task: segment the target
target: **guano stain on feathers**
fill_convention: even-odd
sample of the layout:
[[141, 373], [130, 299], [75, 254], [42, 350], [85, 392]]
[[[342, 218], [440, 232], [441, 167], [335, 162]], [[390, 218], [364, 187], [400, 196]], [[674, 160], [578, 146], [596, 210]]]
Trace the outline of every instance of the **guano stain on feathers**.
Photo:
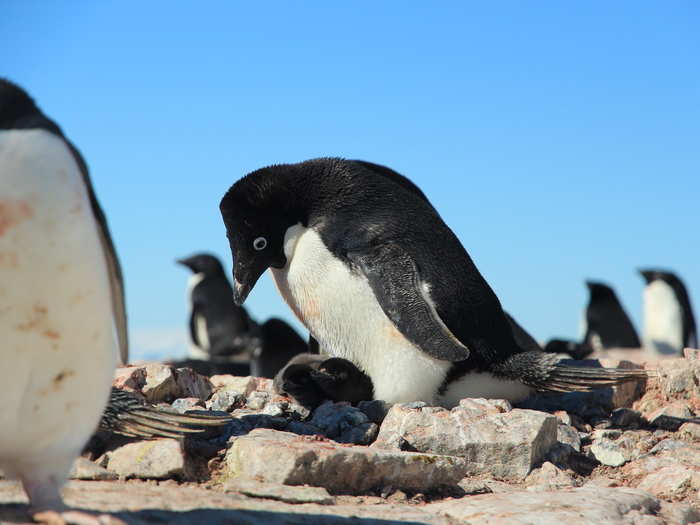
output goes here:
[[8, 199], [4, 200], [0, 200], [0, 237], [2, 237], [9, 229], [25, 220], [32, 218], [34, 214], [32, 209], [26, 201], [22, 200], [17, 200]]

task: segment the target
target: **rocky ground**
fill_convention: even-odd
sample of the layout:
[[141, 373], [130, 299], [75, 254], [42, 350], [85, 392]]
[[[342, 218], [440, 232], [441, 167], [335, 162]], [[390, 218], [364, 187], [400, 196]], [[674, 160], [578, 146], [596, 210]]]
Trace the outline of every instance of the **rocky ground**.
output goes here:
[[[648, 384], [633, 384], [588, 394], [541, 395], [516, 407], [502, 400], [467, 399], [451, 411], [418, 403], [389, 406], [379, 401], [351, 405], [326, 403], [311, 413], [286, 397], [274, 395], [270, 380], [248, 377], [216, 376], [208, 379], [187, 370], [156, 364], [119, 369], [114, 385], [180, 412], [207, 409], [234, 416], [225, 428], [182, 440], [165, 439], [147, 441], [100, 435], [93, 438], [83, 458], [78, 461], [64, 495], [68, 504], [114, 515], [114, 519], [131, 524], [174, 523], [298, 523], [561, 524], [671, 524], [700, 522], [700, 425], [686, 420], [700, 414], [700, 350], [686, 350], [685, 357], [641, 365], [636, 353], [621, 354], [639, 363], [612, 357], [601, 359], [603, 366], [645, 367], [658, 371]], [[4, 524], [27, 521], [26, 499], [16, 482], [0, 481], [0, 518]]]

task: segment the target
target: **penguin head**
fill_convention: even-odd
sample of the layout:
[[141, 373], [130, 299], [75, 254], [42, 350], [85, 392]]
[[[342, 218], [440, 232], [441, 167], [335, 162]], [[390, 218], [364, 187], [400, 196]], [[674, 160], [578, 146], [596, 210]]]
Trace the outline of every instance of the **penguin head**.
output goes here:
[[261, 275], [268, 268], [284, 268], [288, 262], [284, 247], [285, 235], [288, 229], [295, 224], [306, 223], [305, 217], [301, 210], [301, 200], [285, 182], [284, 166], [275, 166], [268, 168], [263, 168], [249, 174], [235, 183], [224, 196], [219, 206], [226, 229], [233, 260], [234, 296], [235, 303], [241, 306]]
[[615, 297], [615, 293], [613, 289], [609, 286], [601, 282], [589, 280], [587, 280], [586, 283], [590, 293], [591, 300], [603, 299], [606, 298]]
[[39, 112], [33, 100], [22, 88], [6, 79], [0, 78], [0, 129], [8, 129], [14, 127], [17, 120], [28, 115]]
[[194, 274], [201, 273], [208, 275], [223, 274], [223, 268], [219, 260], [215, 256], [205, 253], [199, 253], [185, 258], [176, 260], [176, 262], [189, 268]]
[[642, 276], [645, 280], [646, 284], [650, 284], [652, 282], [656, 280], [661, 280], [671, 285], [675, 283], [680, 281], [678, 277], [672, 272], [666, 271], [659, 269], [655, 269], [652, 268], [648, 269], [639, 269], [638, 271]]

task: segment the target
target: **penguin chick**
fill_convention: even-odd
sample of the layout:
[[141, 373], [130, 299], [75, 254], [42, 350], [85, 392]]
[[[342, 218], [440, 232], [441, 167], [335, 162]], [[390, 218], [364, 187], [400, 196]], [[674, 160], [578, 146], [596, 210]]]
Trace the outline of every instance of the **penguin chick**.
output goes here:
[[517, 400], [528, 396], [534, 390], [588, 389], [646, 377], [642, 370], [589, 370], [555, 364], [550, 354], [520, 347], [496, 295], [481, 275], [461, 243], [414, 184], [393, 170], [373, 164], [325, 157], [296, 164], [275, 165], [252, 172], [235, 183], [223, 197], [220, 206], [234, 262], [234, 300], [241, 305], [263, 272], [269, 268], [282, 297], [328, 355], [347, 359], [371, 379], [375, 398], [390, 402], [424, 401], [452, 407], [465, 397], [493, 397]]
[[646, 283], [643, 294], [644, 326], [643, 341], [646, 349], [658, 355], [680, 355], [684, 347], [697, 347], [698, 343], [695, 318], [687, 290], [683, 282], [675, 273], [658, 269], [643, 269], [639, 271]]
[[306, 353], [295, 356], [276, 376], [273, 385], [276, 392], [282, 394], [287, 394], [295, 398], [302, 405], [313, 409], [326, 400], [337, 402], [345, 401], [355, 404], [361, 401], [373, 399], [373, 389], [370, 378], [349, 361], [341, 358], [330, 358], [326, 356]]
[[64, 510], [60, 492], [73, 462], [96, 427], [106, 404], [116, 363], [129, 359], [122, 275], [105, 217], [94, 192], [85, 162], [76, 147], [65, 137], [57, 124], [45, 116], [23, 89], [7, 80], [0, 79], [0, 307], [0, 331], [3, 339], [0, 354], [0, 367], [3, 371], [3, 408], [0, 412], [0, 466], [8, 477], [20, 479], [29, 499], [31, 512], [61, 520], [56, 514]]
[[253, 352], [261, 345], [257, 324], [251, 320], [245, 309], [233, 303], [233, 290], [220, 262], [214, 255], [199, 253], [176, 261], [194, 272], [189, 281], [188, 292], [190, 307], [190, 318], [189, 322], [191, 343], [191, 357], [219, 362], [230, 360], [232, 356]]
[[137, 437], [150, 439], [160, 437], [181, 438], [189, 434], [195, 434], [203, 432], [212, 427], [222, 427], [232, 420], [230, 416], [222, 416], [202, 414], [181, 414], [153, 406], [147, 406], [132, 394], [112, 387], [108, 404], [99, 423], [99, 430], [115, 433], [130, 437]]

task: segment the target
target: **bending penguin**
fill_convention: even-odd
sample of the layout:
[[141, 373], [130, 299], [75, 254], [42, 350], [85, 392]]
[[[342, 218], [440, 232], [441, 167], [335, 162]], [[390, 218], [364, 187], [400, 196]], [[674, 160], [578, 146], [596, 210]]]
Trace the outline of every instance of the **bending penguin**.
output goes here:
[[300, 163], [271, 166], [251, 173], [235, 183], [223, 197], [220, 207], [234, 259], [234, 300], [241, 305], [263, 272], [269, 268], [282, 297], [330, 357], [345, 358], [371, 379], [374, 397], [389, 402], [423, 401], [452, 407], [465, 397], [496, 397], [519, 401], [535, 390], [583, 390], [646, 377], [644, 371], [578, 368], [559, 365], [557, 356], [520, 347], [497, 298], [455, 235], [414, 183], [390, 169], [366, 162], [325, 157]]
[[7, 371], [3, 379], [4, 407], [0, 414], [0, 466], [9, 477], [19, 478], [29, 498], [32, 511], [38, 520], [63, 508], [59, 490], [65, 481], [73, 461], [97, 426], [107, 402], [116, 362], [128, 358], [126, 319], [121, 271], [104, 214], [97, 200], [82, 156], [57, 125], [43, 114], [24, 90], [9, 81], [0, 79], [0, 309], [0, 331], [3, 335], [0, 369]]
[[644, 315], [644, 329], [643, 336], [644, 346], [647, 350], [659, 355], [680, 355], [684, 347], [697, 347], [698, 342], [696, 324], [688, 293], [681, 279], [674, 273], [657, 269], [643, 269], [638, 271], [647, 282], [643, 293]]

